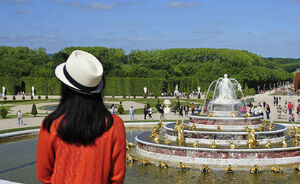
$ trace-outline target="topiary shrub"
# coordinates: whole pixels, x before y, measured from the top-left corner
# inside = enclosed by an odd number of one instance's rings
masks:
[[[157,110],[159,110],[161,106],[160,101],[160,99],[158,98],[156,106],[155,106]]]
[[[48,99],[48,95],[47,96],[46,94],[45,99]]]
[[[31,94],[31,100],[33,100],[33,96]]]
[[[38,114],[37,109],[35,104],[33,104],[32,107],[31,114],[35,116]]]
[[[5,118],[8,112],[3,106],[0,110],[0,114],[2,118]]]
[[[124,109],[122,103],[121,105],[121,101],[120,104],[118,108],[118,112],[119,114],[123,114],[124,113]]]
[[[25,100],[25,96],[23,94],[22,99]]]
[[[7,97],[2,98],[6,101],[7,99]]]
[[[39,94],[38,99],[41,99],[41,96]]]
[[[14,94],[12,99],[15,100],[16,100],[16,98]]]

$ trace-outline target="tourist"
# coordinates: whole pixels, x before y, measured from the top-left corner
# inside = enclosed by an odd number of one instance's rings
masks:
[[[159,111],[161,115],[160,116],[160,120],[163,121],[164,117],[164,109],[162,105],[161,105],[159,109]]]
[[[134,110],[133,106],[131,106],[129,111],[130,113],[130,120],[134,120]]]
[[[122,119],[115,115],[110,113],[103,103],[102,92],[105,85],[102,64],[92,55],[83,51],[76,50],[72,52],[67,61],[57,66],[54,71],[55,76],[62,82],[61,100],[56,110],[47,116],[42,123],[37,145],[37,157],[36,161],[37,173],[37,177],[41,183],[124,183],[126,164],[126,139],[124,123]]]
[[[187,104],[184,106],[185,116],[187,116],[188,115],[189,107]]]
[[[288,109],[286,105],[285,105],[282,110],[282,117],[283,119],[287,119],[287,113]],[[279,106],[280,106],[280,105],[279,104]]]
[[[280,119],[282,118],[282,108],[280,104],[278,107],[277,105],[277,118]]]
[[[148,114],[149,118],[153,119],[152,118],[152,107],[150,105],[148,109]]]
[[[290,102],[288,102],[288,106],[289,114],[290,116],[292,114],[293,106],[294,105]]]
[[[266,104],[266,108],[265,109],[267,120],[271,119],[270,118],[270,109],[269,104]]]
[[[113,103],[111,106],[111,113],[114,114],[115,112],[115,107]]]
[[[289,117],[289,122],[290,122],[294,123],[295,121],[294,113],[293,115],[292,113]]]
[[[193,115],[195,110],[194,104],[193,102],[191,105],[191,110]]]
[[[299,120],[300,112],[300,104],[298,104],[297,109],[297,117]]]
[[[184,106],[180,105],[178,111],[179,111],[179,115],[182,116],[183,116],[183,107]]]
[[[21,110],[18,110],[17,114],[18,122],[19,125],[23,125],[22,113]]]
[[[148,113],[147,106],[148,105],[144,105],[144,119],[145,121]]]

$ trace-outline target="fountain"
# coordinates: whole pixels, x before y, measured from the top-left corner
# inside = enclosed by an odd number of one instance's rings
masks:
[[[233,167],[240,170],[252,168],[252,172],[257,172],[265,168],[269,169],[273,166],[279,167],[291,164],[300,165],[300,159],[299,130],[295,127],[295,132],[291,133],[285,126],[271,122],[262,122],[261,116],[252,116],[248,111],[240,112],[246,106],[243,102],[245,102],[241,86],[236,79],[229,79],[225,73],[224,77],[212,82],[209,87],[204,102],[203,108],[201,113],[197,115],[191,115],[188,122],[180,122],[169,123],[162,127],[162,121],[156,126],[152,132],[145,132],[136,136],[137,146],[134,154],[138,156],[158,163],[162,161],[173,167],[182,166],[187,166],[193,168],[199,168],[204,165],[210,168],[227,168],[227,171],[233,171]],[[206,103],[210,90],[215,85],[210,103]],[[241,94],[241,100],[237,99],[236,91]]]

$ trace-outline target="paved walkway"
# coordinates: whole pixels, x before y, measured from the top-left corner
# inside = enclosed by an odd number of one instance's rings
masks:
[[[36,126],[40,126],[45,116],[40,116],[36,117],[23,118],[24,124],[23,126],[18,125],[17,118],[4,119],[0,119],[0,130],[16,128]],[[270,105],[271,111],[271,115],[270,113],[271,120],[276,121],[287,121],[288,117],[285,119],[277,119],[277,113],[276,108],[273,104],[273,96],[268,93],[264,94],[260,94],[253,96],[254,100],[255,100],[254,104],[265,101],[266,103]],[[294,112],[296,116],[295,110],[298,103],[297,101],[300,97],[296,96],[279,96],[282,98],[279,102],[280,105],[283,106],[285,105],[285,101],[289,102],[289,101],[293,103],[295,108],[293,114]],[[15,114],[20,108],[23,113],[31,112],[32,104],[26,105],[19,105],[15,107],[11,108],[10,114]],[[133,105],[136,109],[144,107],[144,104],[138,103],[137,102],[124,101],[123,106],[125,110],[129,110],[130,106]],[[183,118],[188,120],[188,116],[184,117],[181,117],[174,113],[170,113],[164,115],[164,120],[174,120]],[[149,120],[157,121],[160,119],[160,113],[153,113],[153,118]],[[140,120],[144,120],[144,114],[135,115],[134,120],[138,121]],[[129,114],[121,115],[119,116],[125,121],[131,120]],[[49,105],[54,105],[59,103],[54,102],[52,103],[43,103],[37,104],[37,107]],[[49,96],[49,99],[56,99],[61,98],[58,96]],[[112,104],[112,103],[119,104],[119,101],[108,101],[106,102]],[[38,110],[39,113],[48,113],[48,111],[44,110]],[[296,117],[296,121],[300,121],[300,117]],[[20,95],[17,99],[22,97]],[[147,115],[147,121],[149,119]],[[13,97],[8,97],[11,98]]]

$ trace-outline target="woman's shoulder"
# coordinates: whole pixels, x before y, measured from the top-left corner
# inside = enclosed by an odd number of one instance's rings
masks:
[[[124,122],[118,115],[112,114],[113,118],[113,122],[114,126],[118,126],[123,125],[124,127]]]

